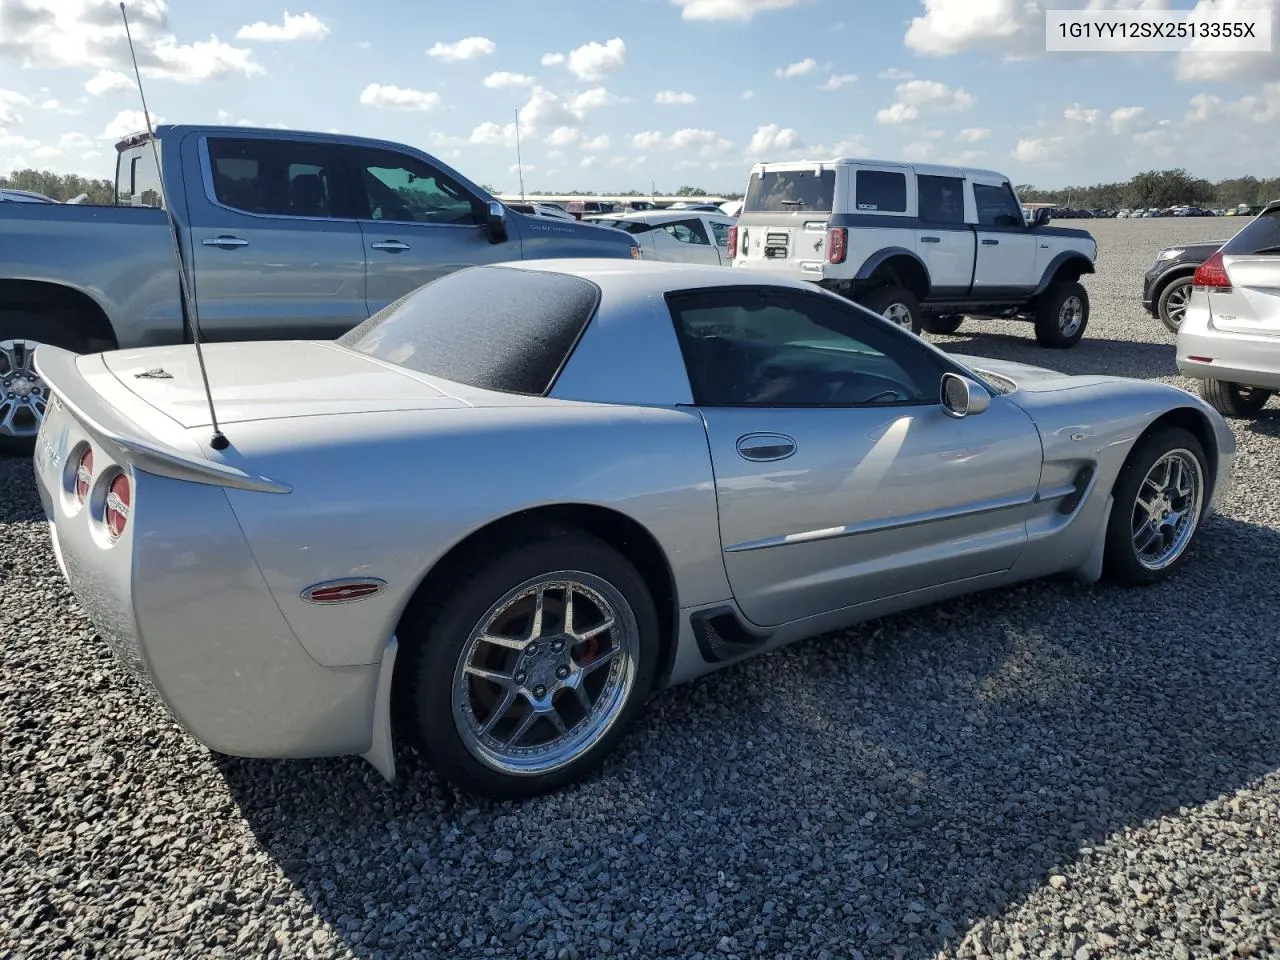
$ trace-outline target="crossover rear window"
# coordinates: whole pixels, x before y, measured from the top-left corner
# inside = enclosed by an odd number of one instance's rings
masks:
[[[744,201],[744,212],[830,212],[833,208],[835,180],[835,169],[826,169],[819,173],[813,168],[800,170],[780,171],[767,171],[763,174],[752,174]]]
[[[583,278],[557,273],[496,266],[480,266],[455,271],[416,290],[380,310],[336,341],[351,350],[407,369],[475,387],[527,395],[546,395],[599,305],[600,288]]]
[[[1227,255],[1280,254],[1280,208],[1260,215],[1250,222],[1224,245],[1222,252]]]

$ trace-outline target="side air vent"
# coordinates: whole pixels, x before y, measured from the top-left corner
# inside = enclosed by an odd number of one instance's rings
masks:
[[[1059,507],[1059,512],[1064,515],[1069,514],[1075,510],[1083,498],[1094,475],[1094,469],[1090,466],[1085,466],[1079,470],[1072,482],[1073,492],[1061,500]]]
[[[732,660],[756,651],[765,646],[772,636],[771,632],[750,628],[743,624],[732,608],[722,607],[700,612],[692,616],[691,623],[700,652],[707,662],[720,663]]]

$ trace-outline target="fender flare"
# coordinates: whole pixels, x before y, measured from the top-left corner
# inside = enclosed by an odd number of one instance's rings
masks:
[[[915,262],[923,272],[926,280],[926,291],[932,287],[931,277],[926,264],[915,252],[901,246],[895,246],[878,250],[866,259],[856,273],[853,279],[857,281],[862,281],[870,278],[878,268],[890,259],[901,256],[909,259]]]
[[[1039,283],[1034,291],[1034,296],[1042,293],[1048,288],[1058,270],[1067,263],[1078,262],[1081,267],[1081,273],[1095,273],[1095,265],[1079,251],[1066,251],[1056,255],[1048,265],[1043,273]]]

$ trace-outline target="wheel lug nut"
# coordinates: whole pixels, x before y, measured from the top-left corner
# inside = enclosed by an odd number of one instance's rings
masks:
[[[519,685],[523,685],[527,677],[525,671],[518,671],[514,677],[514,681]]]
[[[546,688],[541,685],[534,687],[533,693],[536,698],[540,699],[544,697],[546,693]]]
[[[558,679],[563,680],[569,676],[570,671],[567,665],[562,665],[557,668],[556,675]]]

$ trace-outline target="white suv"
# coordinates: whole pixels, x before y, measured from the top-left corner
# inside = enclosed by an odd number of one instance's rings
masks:
[[[1200,381],[1200,394],[1225,416],[1250,418],[1260,412],[1275,392],[1280,391],[1280,201],[1274,201],[1198,267],[1193,277],[1191,292],[1177,337],[1176,362],[1180,374]]]
[[[1033,320],[1037,339],[1044,346],[1062,348],[1076,345],[1088,323],[1089,299],[1079,277],[1093,272],[1098,245],[1086,230],[1046,226],[1049,211],[1041,209],[1027,223],[1018,197],[1005,176],[989,170],[841,158],[836,160],[757,164],[752,169],[742,212],[729,240],[735,267],[782,272],[809,280],[840,293],[916,332],[955,333],[965,316]]]

